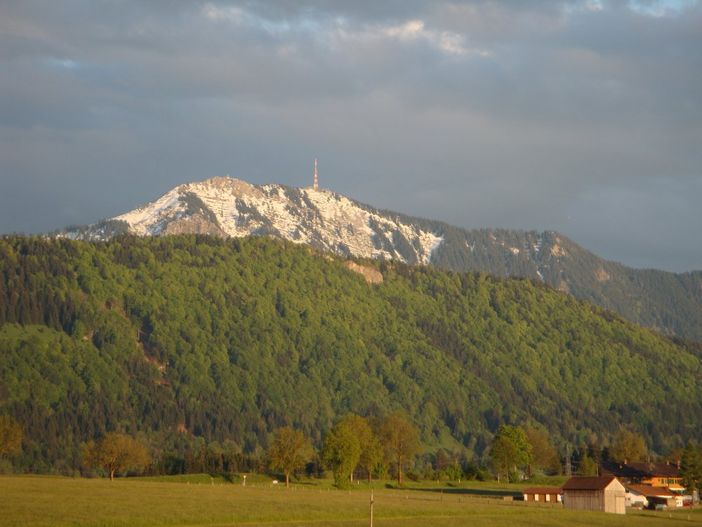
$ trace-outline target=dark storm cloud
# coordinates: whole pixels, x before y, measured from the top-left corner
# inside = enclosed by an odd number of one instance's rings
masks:
[[[286,1],[206,2],[29,1],[0,4],[0,231],[45,231],[70,223],[89,222],[130,209],[183,182],[227,173],[257,183],[308,184],[310,158],[319,155],[324,185],[366,202],[469,227],[493,226],[560,230],[593,251],[625,263],[682,270],[702,267],[702,207],[695,206],[702,187],[702,5],[686,0],[611,2],[435,1]]]

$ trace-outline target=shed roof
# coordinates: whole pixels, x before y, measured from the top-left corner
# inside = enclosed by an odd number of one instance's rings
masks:
[[[563,490],[603,490],[609,486],[612,482],[617,480],[614,476],[576,476],[569,479],[563,486]]]
[[[524,489],[523,494],[562,494],[562,487],[530,487]]]
[[[676,496],[674,495],[676,494],[666,487],[656,487],[648,485],[643,485],[631,484],[624,487],[629,491],[633,491],[646,497],[665,497],[667,498]]]

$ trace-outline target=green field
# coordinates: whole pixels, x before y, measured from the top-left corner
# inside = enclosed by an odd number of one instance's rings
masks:
[[[206,483],[209,477],[195,478],[192,482],[172,480],[118,479],[113,482],[105,480],[31,476],[2,476],[0,480],[0,526],[148,526],[171,525],[206,526],[320,526],[369,525],[369,494],[368,490],[342,491],[311,484],[299,484],[290,489],[261,483],[245,487],[216,480]],[[508,502],[499,497],[486,497],[489,493],[514,490],[491,484],[473,483],[465,486],[442,489],[430,486],[425,489],[375,489],[375,526],[559,526],[563,525],[606,526],[702,525],[701,509],[667,512],[631,512],[624,517],[600,513],[575,513],[553,506]]]

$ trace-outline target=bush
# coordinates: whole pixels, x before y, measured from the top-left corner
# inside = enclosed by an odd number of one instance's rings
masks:
[[[413,470],[406,472],[406,477],[410,480],[416,482],[421,480],[421,475],[417,472]]]
[[[485,481],[490,479],[490,474],[484,469],[473,463],[468,463],[464,469],[464,476],[466,480],[470,480]]]

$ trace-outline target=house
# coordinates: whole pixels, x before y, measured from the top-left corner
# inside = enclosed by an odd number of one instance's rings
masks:
[[[626,493],[625,497],[626,507],[642,508],[646,508],[650,505],[648,499],[646,496],[648,489],[638,489],[638,485],[626,484],[625,487]]]
[[[683,498],[679,495],[668,488],[664,487],[656,487],[648,485],[636,484],[627,484],[625,486],[627,493],[627,502],[630,495],[635,496],[637,495],[645,497],[647,502],[646,506],[652,508],[658,505],[663,505],[670,508],[683,506]]]
[[[530,487],[523,490],[523,498],[525,502],[558,503],[562,503],[562,489],[559,487]]]
[[[677,464],[668,462],[648,463],[621,463],[609,462],[602,465],[601,473],[604,475],[612,475],[625,482],[629,483],[649,485],[655,487],[667,487],[676,492],[681,493],[685,490],[682,484],[682,478],[679,472],[679,467]]]
[[[613,476],[595,476],[591,477],[572,477],[563,486],[563,502],[566,509],[598,511],[621,514],[625,514],[625,487]]]
[[[683,480],[680,474],[679,465],[670,463],[632,463],[631,465],[636,469],[640,470],[644,475],[641,480],[641,484],[649,485],[656,487],[665,487],[677,493],[681,493],[686,489],[682,484]]]

